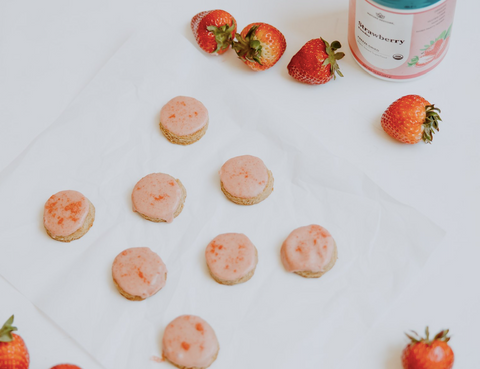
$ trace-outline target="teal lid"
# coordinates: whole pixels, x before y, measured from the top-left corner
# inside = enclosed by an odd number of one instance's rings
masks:
[[[435,4],[442,0],[373,0],[374,2],[384,6],[396,9],[421,9]]]

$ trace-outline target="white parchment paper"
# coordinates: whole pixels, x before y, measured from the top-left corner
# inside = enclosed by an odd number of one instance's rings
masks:
[[[212,368],[335,368],[339,357],[345,355],[365,334],[420,270],[444,232],[415,210],[396,202],[356,168],[324,150],[314,132],[295,122],[308,123],[310,117],[299,110],[286,110],[254,92],[254,88],[213,67],[209,60],[181,36],[171,33],[165,25],[140,31],[125,44],[67,110],[8,167],[0,175],[0,273],[95,357],[108,369],[170,367],[168,363],[157,364],[149,358],[161,355],[161,340],[164,327],[180,314],[196,314],[207,320],[216,331],[221,347],[220,353]],[[279,255],[281,244],[293,229],[313,223],[320,224],[330,231],[338,245],[339,259],[333,269],[320,279],[305,279],[284,271]],[[169,272],[166,287],[155,296],[142,302],[129,302],[117,292],[111,278],[111,265],[116,255],[126,248],[146,246],[157,252],[166,264]],[[258,248],[259,262],[254,277],[244,285],[220,286],[208,274],[204,258],[205,247],[216,235],[226,232],[244,232]],[[267,200],[255,206],[243,207],[229,202],[220,190],[218,171],[226,159],[243,154],[259,156],[275,176],[275,190]],[[183,213],[170,224],[148,222],[132,211],[130,196],[134,185],[141,177],[154,172],[164,172],[180,179],[188,191]],[[81,192],[96,206],[96,223],[82,239],[66,244],[51,240],[42,227],[43,204],[53,193],[71,188]],[[192,96],[203,102],[209,111],[210,123],[207,133],[198,143],[185,147],[171,144],[161,134],[158,125],[160,108],[176,95]]]

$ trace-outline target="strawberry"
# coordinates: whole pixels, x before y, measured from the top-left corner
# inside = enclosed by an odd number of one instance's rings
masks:
[[[260,71],[265,70],[273,66],[281,57],[285,51],[286,47],[286,41],[284,36],[277,28],[265,23],[252,23],[245,27],[240,34],[236,34],[237,41],[234,41],[233,48],[241,60],[254,71]]]
[[[191,23],[191,28],[198,44],[203,50],[214,55],[220,55],[226,52],[230,46],[234,37],[236,30],[236,22],[232,15],[225,11],[221,10],[212,10],[199,13],[192,18]]]
[[[75,365],[69,364],[60,364],[50,368],[53,369],[81,369],[81,368]]]
[[[16,334],[12,333],[18,329],[12,326],[14,318],[13,314],[0,330],[0,369],[28,369],[30,360],[27,348],[22,338]]]
[[[427,56],[433,55],[435,57],[441,48],[444,41],[443,39],[438,39],[437,41],[425,50],[424,55]]]
[[[397,100],[388,107],[381,117],[381,124],[386,133],[397,140],[404,143],[410,144],[414,144],[422,140],[426,143],[430,143],[433,139],[434,130],[439,131],[439,122],[441,119],[437,112],[441,111],[422,97],[417,95],[407,95]]]
[[[426,331],[426,338],[419,337],[417,333],[414,331],[415,337],[408,335],[406,336],[412,341],[404,348],[402,355],[402,364],[404,369],[450,369],[453,367],[454,359],[454,354],[448,343],[451,337],[447,337],[449,330],[442,331],[435,336],[433,340],[429,340],[429,330],[427,326]]]
[[[322,84],[326,83],[335,77],[335,73],[338,73],[342,78],[343,76],[338,67],[337,60],[342,59],[346,55],[342,52],[336,53],[334,52],[341,47],[340,42],[336,41],[332,42],[331,45],[322,38],[317,38],[309,41],[293,56],[287,67],[289,74],[295,79],[301,82],[314,85]]]

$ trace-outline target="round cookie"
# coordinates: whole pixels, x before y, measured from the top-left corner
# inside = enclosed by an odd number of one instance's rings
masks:
[[[258,255],[257,250],[248,237],[243,234],[237,233],[227,233],[216,236],[207,246],[205,252],[205,257],[210,274],[214,280],[221,284],[228,285],[234,285],[248,281],[254,274],[258,260]]]
[[[114,260],[112,267],[112,274],[113,280],[117,288],[122,295],[129,300],[136,301],[140,301],[154,295],[165,286],[167,277],[167,269],[161,258],[154,252],[146,247],[140,247],[138,248],[129,248],[120,253]]]
[[[199,101],[193,98],[184,96],[179,96],[172,99],[161,109],[160,116],[160,128],[164,135],[171,143],[182,145],[189,145],[199,140],[205,134],[208,127],[208,123],[209,119],[208,112],[204,105]]]
[[[175,319],[166,327],[163,338],[163,356],[174,365],[182,369],[204,369],[210,366],[216,360],[219,349],[219,344],[214,331],[210,325],[200,317],[192,315],[182,315]]]
[[[81,368],[75,365],[71,364],[59,364],[55,366],[50,369],[81,369]]]
[[[93,224],[95,216],[95,209],[93,205],[84,195],[77,191],[69,190],[58,192],[50,197],[45,204],[43,220],[46,231],[49,236],[54,239],[63,242],[69,242],[80,238],[87,233],[90,228]]]
[[[319,278],[333,267],[338,257],[337,248],[335,241],[326,229],[318,225],[311,225],[294,229],[284,242],[281,249],[281,257],[283,265],[288,272],[293,272],[305,278]]]
[[[186,197],[186,191],[180,180],[174,178],[169,175],[161,173],[152,173],[142,178],[135,186],[132,192],[132,199],[133,211],[138,213],[145,219],[155,222],[164,222],[171,223],[182,211]]]
[[[254,156],[246,155],[232,158],[225,162],[220,171],[221,189],[228,199],[233,202],[240,205],[251,205],[256,204],[264,200],[272,193],[274,181],[272,173],[267,168],[261,159]]]

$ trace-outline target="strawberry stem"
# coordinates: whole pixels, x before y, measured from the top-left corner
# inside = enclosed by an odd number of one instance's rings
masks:
[[[214,34],[217,45],[217,48],[211,53],[216,53],[221,50],[228,48],[232,42],[232,34],[236,26],[234,20],[232,20],[232,25],[225,24],[219,27],[213,26],[207,26],[207,30]]]
[[[341,45],[339,41],[334,41],[330,44],[322,38],[321,39],[325,45],[326,51],[328,56],[322,65],[326,66],[326,65],[330,64],[330,71],[335,80],[336,77],[336,72],[339,76],[343,77],[343,75],[340,71],[339,67],[336,61],[341,59],[346,55],[342,52],[335,53],[336,50],[341,48]]]
[[[427,326],[425,330],[425,334],[426,338],[420,337],[416,332],[412,331],[410,332],[414,333],[415,337],[406,333],[405,333],[407,337],[411,340],[411,343],[424,343],[428,345],[430,345],[435,341],[442,341],[447,342],[451,339],[448,335],[449,330],[443,330],[436,335],[435,336],[432,340],[430,340],[430,336],[429,327]]]
[[[12,326],[14,318],[13,314],[5,323],[1,329],[0,330],[0,342],[9,342],[13,341],[13,337],[11,333],[12,332],[17,330],[17,328],[13,326]]]
[[[255,62],[262,65],[260,58],[262,53],[262,47],[260,41],[253,38],[258,27],[258,25],[255,25],[250,28],[244,39],[239,33],[236,33],[236,37],[237,41],[232,43],[232,47],[235,51],[241,60],[247,60],[251,62]]]
[[[425,143],[431,143],[433,139],[433,135],[435,131],[439,131],[439,121],[441,121],[439,114],[441,111],[432,104],[425,107],[426,116],[424,124],[423,122],[424,129],[423,133],[422,138]]]

